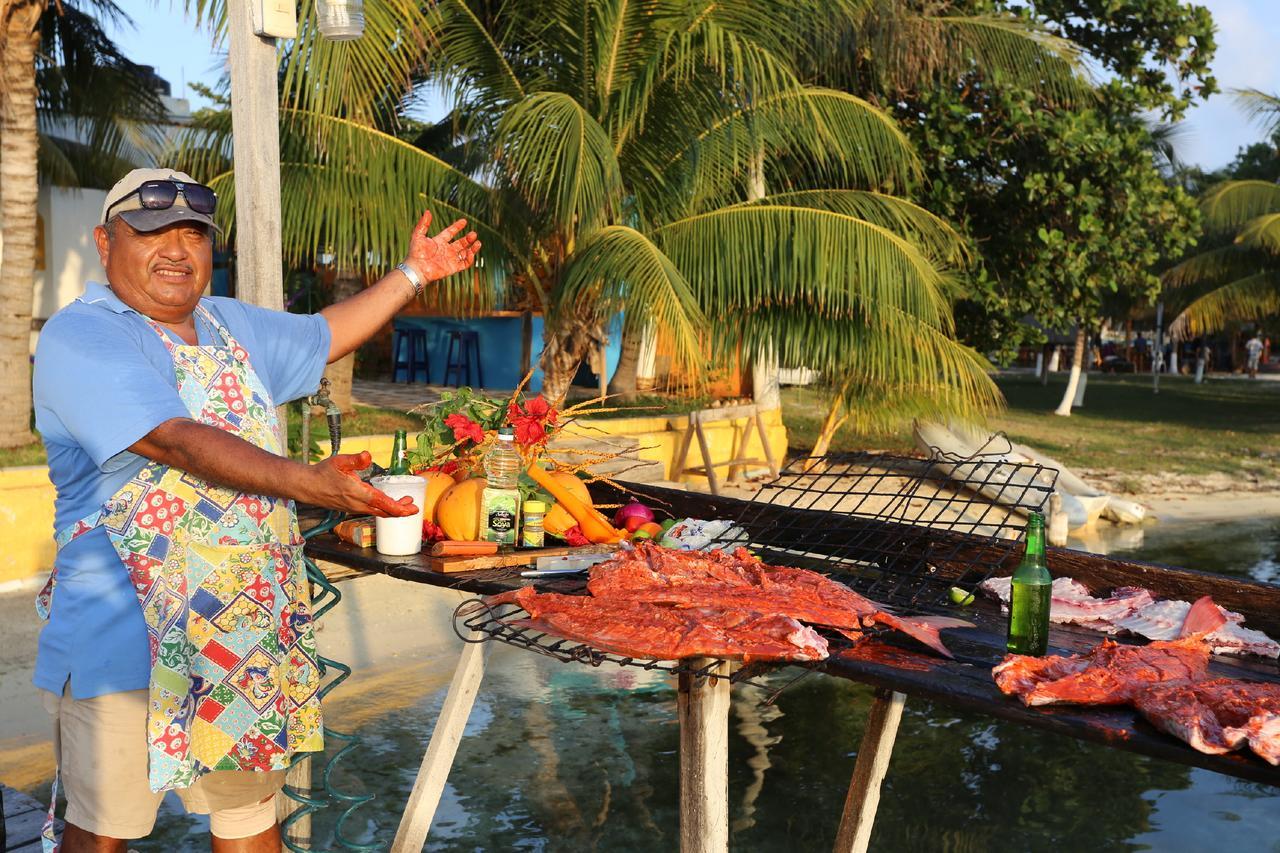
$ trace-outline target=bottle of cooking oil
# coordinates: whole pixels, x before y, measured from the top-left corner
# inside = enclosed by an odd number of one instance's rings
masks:
[[[1024,557],[1012,577],[1007,649],[1012,653],[1043,657],[1047,652],[1052,583],[1052,578],[1046,566],[1044,520],[1040,513],[1031,513],[1026,528],[1026,545]]]
[[[518,479],[523,463],[515,444],[513,431],[509,426],[499,429],[498,439],[485,456],[484,463],[487,485],[483,492],[481,511],[481,531],[483,539],[513,546],[517,540],[519,522],[520,494],[518,490]]]

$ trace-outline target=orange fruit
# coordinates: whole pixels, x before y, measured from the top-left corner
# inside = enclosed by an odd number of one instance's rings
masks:
[[[479,536],[479,522],[483,492],[487,484],[485,478],[472,478],[455,484],[443,492],[435,506],[436,522],[450,540],[469,541],[477,541]]]

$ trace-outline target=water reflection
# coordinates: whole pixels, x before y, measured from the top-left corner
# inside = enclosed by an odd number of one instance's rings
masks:
[[[1202,851],[1275,851],[1280,837],[1280,790],[952,710],[913,698],[908,703],[885,784],[871,846],[876,851]],[[567,665],[505,647],[491,654],[489,668],[430,835],[428,851],[669,851],[678,848],[678,731],[674,690],[668,680],[635,670]],[[730,844],[736,851],[830,850],[872,696],[866,686],[833,678],[809,677],[784,690],[773,705],[762,705],[762,691],[735,686],[730,719]],[[379,796],[345,827],[349,836],[390,843],[445,693],[441,676],[452,662],[440,661],[438,672],[385,668],[360,672],[328,707],[331,720],[355,720],[367,751],[336,776],[339,785],[352,792],[370,790]],[[1147,528],[1141,558],[1276,582],[1280,531],[1271,520],[1176,529]],[[166,813],[155,839],[130,845],[140,851],[204,850],[199,820]],[[393,703],[375,704],[383,693],[365,688],[398,676],[404,685]],[[333,816],[318,816],[315,827],[318,845],[332,844]],[[792,669],[773,675],[771,683],[780,688],[796,675]]]

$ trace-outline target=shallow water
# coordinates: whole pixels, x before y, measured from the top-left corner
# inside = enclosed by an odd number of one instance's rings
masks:
[[[1137,851],[1280,851],[1280,790],[947,709],[909,699],[883,793],[870,849],[881,851]],[[429,851],[666,851],[678,848],[677,776],[678,740],[674,691],[667,681],[638,671],[568,665],[504,647],[495,650],[430,836]],[[870,688],[840,679],[809,676],[781,691],[774,704],[764,704],[765,691],[735,686],[730,723],[731,846],[736,850],[830,850],[870,701]],[[341,788],[378,794],[346,824],[350,838],[389,843],[444,696],[450,661],[366,671],[336,693],[328,712],[332,724],[351,722],[363,738],[364,752],[334,777]],[[1280,525],[1269,520],[1148,530],[1138,554],[1142,559],[1277,581]],[[153,840],[130,845],[140,851],[205,850],[202,821],[167,811]],[[332,843],[334,815],[316,817],[317,842]],[[395,695],[373,700],[372,684],[397,683]],[[775,689],[788,683],[799,671],[785,670],[769,679]]]

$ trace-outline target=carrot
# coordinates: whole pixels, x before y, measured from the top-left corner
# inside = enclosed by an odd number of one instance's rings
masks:
[[[444,540],[433,544],[430,552],[432,556],[486,556],[496,554],[498,550],[498,542]]]
[[[558,503],[576,520],[584,536],[594,544],[608,544],[618,542],[626,535],[617,530],[593,507],[581,501],[546,471],[535,463],[528,467],[527,472],[529,476],[555,498]]]

